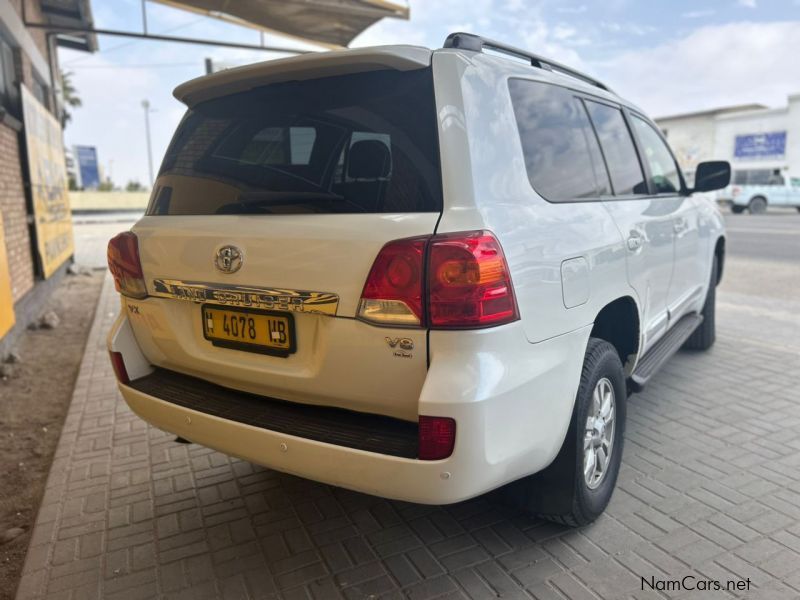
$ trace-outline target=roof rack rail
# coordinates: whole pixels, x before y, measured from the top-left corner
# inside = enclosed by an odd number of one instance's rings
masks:
[[[479,52],[482,52],[484,48],[514,57],[526,59],[530,61],[531,66],[571,76],[609,92],[613,92],[606,84],[584,73],[552,60],[512,46],[474,34],[459,32],[449,34],[444,43],[443,47]]]

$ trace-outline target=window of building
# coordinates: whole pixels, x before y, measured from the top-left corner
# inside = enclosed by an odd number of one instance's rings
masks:
[[[610,174],[614,194],[618,196],[636,194],[648,194],[648,189],[636,151],[635,146],[620,109],[615,107],[591,101],[585,101],[591,119],[597,133]]]
[[[18,84],[16,80],[13,51],[10,45],[0,36],[0,105],[10,113],[16,116],[18,115],[19,97]]]
[[[657,193],[676,193],[680,191],[681,185],[678,167],[669,149],[657,132],[651,125],[635,114],[632,119],[633,126],[638,136],[641,148],[650,170],[651,184]]]
[[[44,84],[34,72],[32,84],[32,94],[43,106],[49,110],[52,110],[50,99],[49,87],[45,83]]]
[[[548,84],[516,79],[509,81],[510,92],[528,176],[532,186],[544,198],[553,202],[561,202],[610,194],[611,189],[600,150],[582,101],[567,89]]]

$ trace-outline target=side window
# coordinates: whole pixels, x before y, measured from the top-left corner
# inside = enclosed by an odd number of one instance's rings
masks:
[[[632,121],[640,142],[645,159],[648,163],[653,185],[657,193],[677,193],[682,189],[677,164],[665,143],[649,123],[634,114]]]
[[[586,105],[598,136],[608,166],[615,195],[646,194],[648,190],[634,144],[620,109],[592,101],[586,101]]]
[[[550,202],[563,202],[609,194],[610,187],[600,151],[582,102],[568,90],[554,85],[516,79],[511,79],[508,84],[521,142],[527,173],[532,186],[542,196]]]

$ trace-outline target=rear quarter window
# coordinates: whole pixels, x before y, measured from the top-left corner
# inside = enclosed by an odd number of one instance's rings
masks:
[[[441,212],[442,198],[437,126],[431,69],[404,72],[380,71],[274,84],[202,103],[187,112],[165,156],[147,214],[155,215],[352,213]]]
[[[564,202],[601,196],[610,193],[609,181],[600,150],[582,100],[567,89],[551,84],[519,79],[510,79],[509,88],[527,172],[531,184],[538,194],[552,202]]]

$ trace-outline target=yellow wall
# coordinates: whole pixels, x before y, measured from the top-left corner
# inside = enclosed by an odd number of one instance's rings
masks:
[[[4,236],[2,213],[0,213],[0,339],[11,329],[15,322],[15,318],[11,290],[11,285]]]

